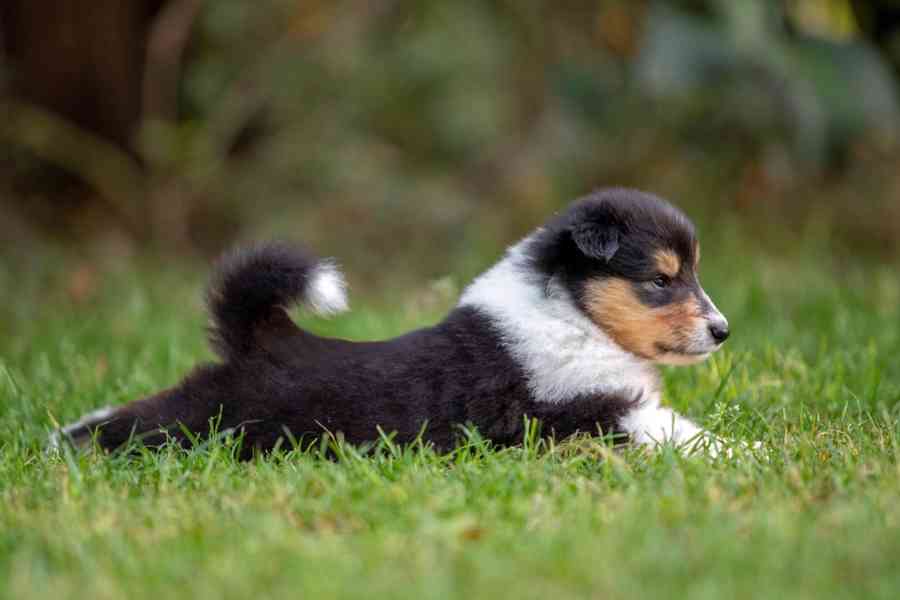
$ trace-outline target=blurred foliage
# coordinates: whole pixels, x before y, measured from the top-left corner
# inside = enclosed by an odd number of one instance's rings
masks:
[[[740,214],[746,228],[790,234],[813,227],[855,252],[900,252],[898,150],[897,45],[872,29],[885,3],[842,0],[787,1],[671,0],[415,2],[395,0],[362,3],[280,0],[262,2],[169,0],[158,19],[171,29],[191,32],[175,69],[174,110],[145,111],[122,154],[134,160],[123,185],[121,161],[59,158],[63,127],[35,137],[33,121],[23,117],[0,131],[9,142],[0,155],[7,227],[49,220],[83,238],[114,238],[117,249],[148,243],[175,251],[216,252],[235,237],[281,235],[303,239],[323,252],[349,256],[356,271],[383,275],[385,263],[402,261],[434,275],[478,268],[482,257],[545,218],[548,212],[599,185],[636,185],[674,199],[710,224]],[[77,203],[76,219],[62,219],[60,195],[72,195],[71,186],[47,186],[46,162],[88,181],[89,197],[105,196],[104,204]],[[145,88],[174,77],[145,78]]]

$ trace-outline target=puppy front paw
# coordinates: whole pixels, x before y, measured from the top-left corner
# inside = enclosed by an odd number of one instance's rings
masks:
[[[701,454],[713,459],[721,457],[730,459],[745,454],[750,454],[768,460],[768,455],[762,441],[747,442],[722,438],[708,432],[705,432],[682,446],[691,454]]]

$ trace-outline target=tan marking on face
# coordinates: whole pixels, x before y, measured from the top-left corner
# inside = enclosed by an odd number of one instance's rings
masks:
[[[654,261],[657,269],[666,276],[673,278],[680,272],[681,266],[681,259],[676,253],[668,249],[656,251],[654,257]]]
[[[684,346],[690,333],[698,327],[698,321],[702,319],[700,306],[693,294],[684,301],[656,308],[645,306],[636,294],[630,282],[620,278],[594,279],[587,283],[585,290],[585,306],[589,317],[622,348],[640,357],[652,360],[658,359],[665,354],[660,348],[676,349]]]
[[[694,266],[695,272],[699,265],[700,261],[701,253],[700,243],[695,241],[694,246]]]

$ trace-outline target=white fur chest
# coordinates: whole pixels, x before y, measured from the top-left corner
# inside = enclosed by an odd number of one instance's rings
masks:
[[[566,290],[557,285],[543,286],[533,280],[521,252],[523,242],[509,250],[505,258],[474,281],[463,294],[459,304],[476,308],[490,317],[501,334],[503,344],[527,374],[529,388],[537,402],[563,403],[581,396],[604,393],[624,393],[644,396],[647,401],[658,396],[659,380],[657,371],[652,364],[623,350],[578,309]]]

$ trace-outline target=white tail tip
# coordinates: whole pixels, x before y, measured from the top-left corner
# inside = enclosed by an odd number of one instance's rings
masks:
[[[333,261],[321,261],[312,272],[306,295],[306,300],[314,312],[323,315],[329,315],[343,312],[348,309],[347,284],[343,275]]]

